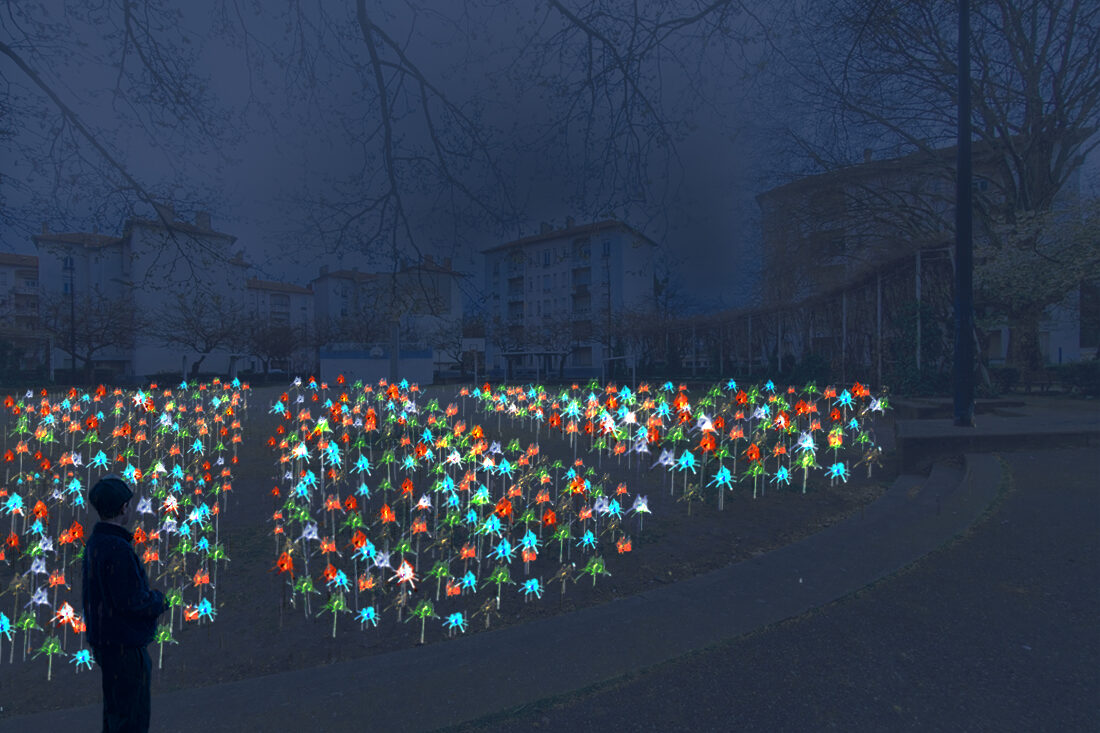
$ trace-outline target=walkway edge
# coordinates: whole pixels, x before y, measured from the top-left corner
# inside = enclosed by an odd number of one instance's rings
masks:
[[[155,729],[175,731],[215,730],[428,730],[449,726],[605,682],[739,636],[838,600],[907,566],[953,539],[977,520],[998,495],[1002,467],[995,455],[967,455],[964,473],[940,465],[927,480],[903,475],[863,513],[764,556],[599,606],[451,641],[335,664],[157,695],[153,702]],[[97,705],[0,720],[0,730],[85,729],[100,718]]]

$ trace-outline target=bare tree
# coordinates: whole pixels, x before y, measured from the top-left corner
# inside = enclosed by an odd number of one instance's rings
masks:
[[[1008,273],[1024,259],[1034,265],[1033,276],[1053,281],[1074,264],[1075,250],[1044,246],[1035,222],[1046,221],[1100,138],[1100,5],[1084,0],[984,0],[973,2],[970,41],[975,168],[983,183],[975,192],[975,257],[986,264],[974,286],[986,306],[1011,320],[1016,336],[1010,344],[1010,359],[1024,366],[1036,363],[1038,356],[1038,323],[1043,308],[1062,299],[1051,289],[1042,299],[999,287],[993,269]],[[866,221],[893,225],[893,236],[904,237],[934,231],[949,239],[954,227],[949,201],[954,181],[954,156],[943,152],[953,144],[956,127],[957,60],[956,9],[953,3],[913,3],[900,0],[831,0],[801,4],[780,22],[771,23],[770,41],[787,101],[781,127],[790,159],[802,161],[802,172],[835,170],[861,160],[865,148],[890,157],[914,155],[915,164],[935,171],[941,184],[935,192],[871,188],[847,203],[850,213],[877,212]],[[879,235],[890,236],[889,226]]]
[[[41,327],[53,337],[54,346],[73,358],[74,372],[78,359],[84,371],[85,381],[90,383],[94,377],[95,356],[109,349],[129,349],[133,347],[135,331],[143,327],[144,319],[136,313],[126,299],[106,296],[94,292],[76,298],[73,304],[69,296],[60,295],[44,297],[41,306]]]
[[[182,347],[196,352],[199,357],[191,364],[189,379],[194,379],[206,357],[217,350],[228,348],[236,343],[243,328],[243,323],[237,303],[225,294],[196,290],[177,293],[173,302],[165,303],[148,319],[147,332],[164,345]]]
[[[246,342],[248,351],[262,362],[265,376],[269,371],[273,362],[280,362],[288,360],[307,342],[301,329],[282,324],[273,323],[253,313],[252,316],[244,320],[241,332]]]
[[[242,128],[228,106],[218,102],[209,82],[200,72],[201,48],[184,13],[169,0],[112,0],[101,3],[68,3],[60,13],[45,3],[8,3],[0,17],[0,76],[6,90],[0,111],[12,143],[9,166],[0,182],[0,221],[25,237],[43,216],[68,228],[84,228],[92,224],[110,230],[127,216],[155,211],[170,234],[157,260],[188,264],[187,245],[198,243],[210,255],[226,262],[232,255],[195,239],[176,227],[156,205],[163,200],[207,211],[218,211],[219,193],[209,185],[208,159],[196,162],[195,150],[218,154],[226,162]],[[128,146],[145,145],[166,156],[175,176],[153,178],[127,157]]]

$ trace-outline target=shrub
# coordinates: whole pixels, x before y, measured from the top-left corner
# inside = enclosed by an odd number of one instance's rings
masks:
[[[990,379],[997,392],[1003,394],[1011,391],[1019,383],[1021,375],[1019,368],[1008,366],[996,366],[989,368]]]
[[[802,385],[812,381],[820,385],[830,384],[832,378],[830,361],[822,356],[812,352],[807,355],[791,369],[787,380],[792,385]]]
[[[1100,396],[1100,361],[1090,360],[1061,365],[1053,369],[1057,379],[1066,387],[1071,390],[1087,396],[1096,397]]]

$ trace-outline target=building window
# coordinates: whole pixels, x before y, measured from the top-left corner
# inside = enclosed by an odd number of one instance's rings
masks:
[[[573,245],[573,250],[574,258],[580,260],[587,261],[590,256],[590,246],[589,239],[586,237],[574,240]]]
[[[551,265],[551,251],[548,249],[543,251],[543,265],[547,267]]]
[[[602,244],[602,256],[606,258],[610,257],[611,249],[611,242],[606,240]]]
[[[63,294],[67,295],[70,294],[71,290],[71,284],[67,281],[63,283]]]
[[[1100,281],[1084,281],[1081,286],[1079,304],[1079,339],[1081,348],[1095,348],[1100,347]]]

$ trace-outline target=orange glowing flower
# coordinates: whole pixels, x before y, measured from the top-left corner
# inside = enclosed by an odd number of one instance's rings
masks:
[[[289,552],[285,551],[279,556],[276,565],[279,573],[288,572],[293,578],[294,570],[293,560]]]

